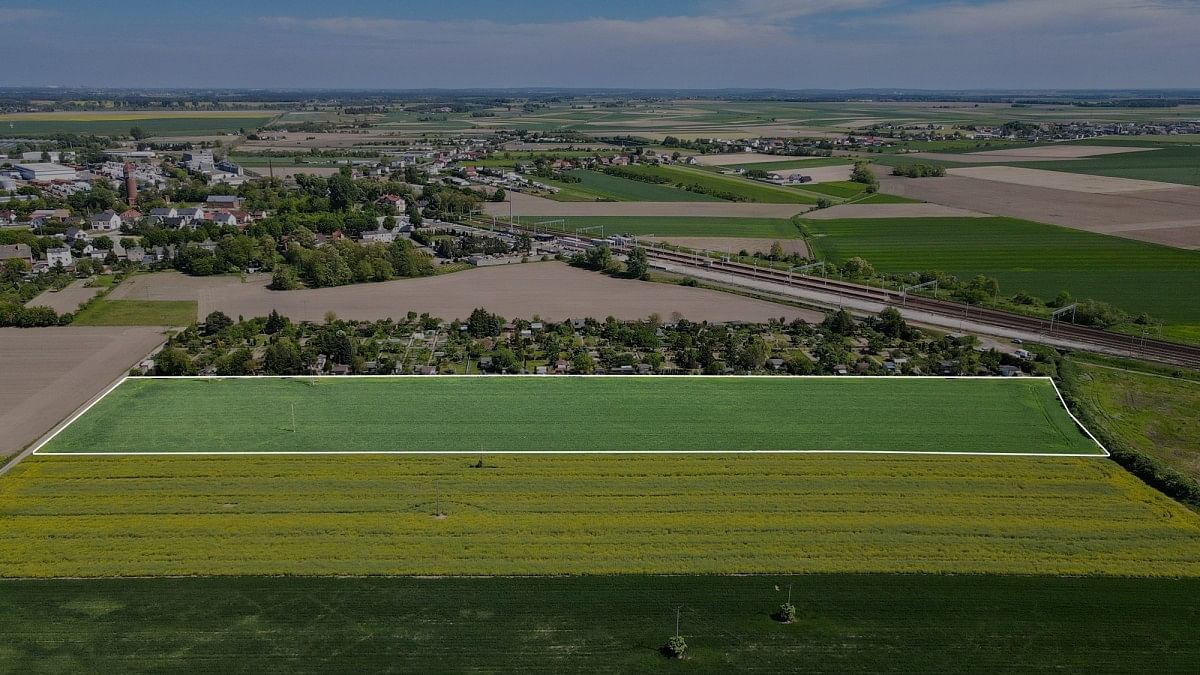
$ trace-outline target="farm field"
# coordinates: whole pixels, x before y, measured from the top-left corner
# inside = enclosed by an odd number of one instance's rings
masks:
[[[1009,218],[898,218],[891,219],[805,220],[814,235],[809,247],[837,262],[860,255],[882,272],[939,271],[969,278],[981,274],[999,279],[1002,293],[1007,295],[1022,290],[1049,299],[1065,288],[1075,297],[1107,301],[1134,314],[1143,312],[1171,324],[1200,324],[1200,307],[1193,300],[1200,292],[1200,253]]]
[[[669,236],[723,237],[741,237],[795,239],[802,235],[791,219],[769,218],[674,217],[667,216],[659,217],[616,216],[602,217],[568,216],[554,219],[566,221],[555,226],[571,231],[578,228],[601,226],[605,235],[618,234]],[[531,223],[537,220],[524,219]]]
[[[730,164],[720,167],[749,170],[761,170],[770,172],[775,171],[845,165],[854,161],[845,157],[795,157],[784,159],[777,159],[770,161],[747,163]]]
[[[866,185],[849,181],[833,181],[825,183],[804,184],[798,187],[808,192],[813,192],[844,199],[855,197],[863,193],[866,189]]]
[[[451,274],[327,288],[275,291],[268,289],[269,275],[249,275],[244,282],[237,276],[195,277],[169,272],[133,276],[111,292],[110,299],[177,300],[199,301],[198,318],[218,309],[229,316],[266,316],[274,309],[294,320],[323,321],[326,311],[346,320],[370,320],[403,316],[410,311],[423,312],[448,320],[466,319],[475,308],[483,307],[507,317],[530,317],[537,315],[548,320],[613,316],[620,319],[644,319],[655,313],[666,318],[677,312],[692,321],[759,321],[782,317],[821,321],[822,313],[712,290],[616,278],[552,261],[469,269]]]
[[[632,165],[624,169],[635,173],[669,179],[675,184],[691,185],[696,184],[710,190],[737,195],[746,201],[772,203],[811,204],[816,203],[816,198],[786,187],[782,187],[732,176],[727,176],[707,170],[672,166]]]
[[[164,340],[161,329],[143,327],[129,328],[59,326],[42,328],[0,328],[0,352],[3,356],[3,375],[0,382],[0,461],[31,444],[133,366]]]
[[[157,300],[116,299],[102,298],[81,310],[76,314],[72,324],[82,326],[187,326],[197,320],[197,302],[185,300],[162,301]]]
[[[138,126],[151,136],[168,136],[213,135],[236,132],[240,129],[255,129],[264,125],[278,113],[270,111],[191,111],[183,113],[149,111],[145,112],[132,112],[26,113],[0,114],[0,136],[48,136],[61,133],[128,135],[131,127]]]
[[[574,170],[569,175],[582,179],[580,183],[569,183],[547,179],[540,179],[538,181],[561,188],[560,192],[547,196],[551,199],[563,201],[593,201],[597,200],[678,202],[723,201],[716,197],[698,193],[690,192],[667,185],[659,185],[621,178],[590,170]]]
[[[880,176],[881,188],[886,192],[939,204],[1039,222],[1061,225],[1084,231],[1106,234],[1182,248],[1198,249],[1200,245],[1200,188],[1182,186],[1175,188],[1111,194],[1097,194],[953,176],[914,179]]]
[[[1200,589],[1197,579],[1069,578],[1022,576],[806,575],[765,577],[617,577],[417,579],[407,578],[219,578],[14,581],[0,583],[0,619],[7,627],[1,654],[16,673],[49,670],[80,672],[176,671],[267,672],[305,670],[462,672],[480,670],[519,670],[523,672],[633,672],[665,668],[656,648],[673,631],[674,607],[681,607],[681,630],[689,643],[689,672],[757,671],[920,672],[1002,671],[1103,672],[1152,660],[1157,673],[1189,672],[1200,654],[1189,630],[1200,619],[1193,600]],[[785,626],[770,618],[790,584],[800,619]]]
[[[1200,144],[1194,145],[1176,142],[1151,142],[1138,139],[1138,146],[1126,146],[1130,152],[1103,155],[1080,159],[1057,161],[1040,161],[1028,164],[1017,163],[1014,165],[1040,169],[1121,178],[1200,186]],[[1108,139],[1096,139],[1095,144],[1110,145]],[[1156,148],[1151,151],[1137,151],[1144,148]]]
[[[480,455],[106,456],[77,457],[37,454],[16,465],[0,482],[0,577],[79,577],[183,575],[488,575],[884,572],[1200,576],[1200,515],[1168,499],[1105,458],[917,455],[483,455],[484,466],[476,468]]]
[[[1073,423],[1048,380],[893,378],[725,378],[721,377],[567,378],[398,378],[372,378],[128,379],[41,448],[38,453],[307,452],[673,452],[733,452],[740,451],[1013,453],[1098,455],[1104,452]],[[470,410],[466,419],[447,420],[446,410]],[[552,421],[571,420],[569,427]]]

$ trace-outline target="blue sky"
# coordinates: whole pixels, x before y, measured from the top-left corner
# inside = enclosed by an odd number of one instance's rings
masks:
[[[558,86],[562,87],[783,88],[1051,88],[1200,87],[1200,0],[510,0],[503,2],[484,0],[241,0],[237,2],[46,0],[5,0],[0,9],[0,28],[8,54],[0,84],[187,87],[342,87],[381,88]]]

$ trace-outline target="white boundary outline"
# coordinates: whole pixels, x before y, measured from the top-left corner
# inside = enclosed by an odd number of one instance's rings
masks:
[[[448,375],[336,375],[148,376],[126,376],[119,379],[39,442],[31,454],[41,456],[195,456],[382,455],[480,455],[480,451],[466,450],[439,451],[433,450],[407,450],[221,451],[137,452],[53,452],[38,454],[42,448],[109,394],[128,380],[209,380],[272,379],[283,380],[328,379],[339,380],[370,379],[515,378],[561,379],[565,377],[596,379],[622,378],[641,379],[653,378],[684,379],[745,379],[800,380],[825,379],[848,380],[984,380],[1000,382],[1017,382],[1035,380],[1049,380],[1061,405],[1075,424],[1099,447],[1103,454],[1089,453],[988,452],[883,450],[535,450],[525,451],[503,450],[484,451],[483,455],[638,455],[643,454],[686,455],[756,454],[897,455],[1031,457],[1064,457],[1107,458],[1112,454],[1070,410],[1052,378],[1047,376],[1004,378],[992,376],[904,376],[818,375],[796,376],[764,375],[638,375],[634,376],[558,375],[553,376],[529,374],[501,375],[452,374]]]

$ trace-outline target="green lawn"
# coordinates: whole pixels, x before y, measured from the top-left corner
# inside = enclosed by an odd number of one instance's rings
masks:
[[[723,217],[649,217],[627,216],[592,217],[583,216],[567,217],[548,217],[540,220],[562,220],[566,222],[555,226],[570,231],[581,227],[603,226],[605,235],[619,234],[671,236],[718,237],[739,237],[789,239],[798,238],[802,235],[791,219]],[[540,219],[530,218],[522,221],[534,222]]]
[[[362,451],[721,451],[752,450],[1043,453],[1100,454],[1099,448],[1076,428],[1047,380],[835,379],[819,378],[424,378],[350,379],[267,378],[244,380],[176,379],[129,379],[47,444],[39,452]],[[290,419],[295,406],[296,432]]]
[[[791,188],[764,183],[698,168],[677,166],[632,165],[624,169],[640,174],[665,178],[678,185],[688,185],[697,184],[711,190],[738,195],[746,201],[769,203],[785,203],[808,204],[816,203],[816,198],[799,192]]]
[[[1068,290],[1076,297],[1108,301],[1134,314],[1143,312],[1171,324],[1200,325],[1200,253],[1010,218],[909,218],[885,219],[805,220],[816,237],[809,242],[819,253],[836,262],[855,256],[864,257],[881,272],[938,271],[966,277],[982,274],[999,278],[1002,293],[1009,295],[1023,290],[1050,300],[1061,290]]]
[[[608,577],[417,579],[409,578],[212,578],[26,581],[0,583],[0,620],[6,628],[0,657],[11,672],[447,672],[604,673],[687,671],[700,673],[769,672],[959,673],[964,672],[1125,672],[1190,673],[1200,659],[1200,641],[1194,640],[1200,580],[982,576],[814,575],[790,577]],[[685,662],[671,663],[656,650],[673,631],[676,607],[689,648]],[[785,598],[791,584],[799,620],[784,626],[769,616]]]
[[[141,325],[186,326],[197,321],[197,301],[164,301],[124,299],[112,300],[101,298],[78,312],[71,324],[89,326],[136,326]]]
[[[622,201],[689,202],[700,201],[721,201],[719,198],[679,189],[668,185],[654,184],[612,176],[597,171],[585,170],[574,170],[569,175],[582,179],[580,183],[569,183],[541,178],[534,179],[540,182],[561,188],[561,192],[550,197],[560,201],[592,201],[599,199]]]

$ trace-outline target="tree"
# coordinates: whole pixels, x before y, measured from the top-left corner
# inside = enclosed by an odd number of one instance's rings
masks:
[[[505,190],[502,188],[498,188],[493,194],[491,198],[491,202],[502,202],[506,201],[507,197]]]
[[[347,172],[343,171],[328,178],[329,201],[330,209],[337,211],[346,211],[361,199],[361,191]]]
[[[649,277],[649,266],[648,257],[645,249],[639,246],[635,246],[629,252],[626,267],[627,274],[633,278],[645,280]]]
[[[868,163],[864,161],[855,162],[850,178],[852,182],[863,184],[867,186],[867,192],[875,192],[878,188],[878,182],[875,176],[871,170]]]
[[[129,135],[136,141],[142,140],[146,138],[147,134],[143,128],[139,126],[134,126],[130,128]]]
[[[777,618],[780,622],[789,624],[794,622],[796,619],[796,608],[790,601],[781,604],[779,612],[777,614]]]
[[[207,315],[204,322],[204,334],[209,336],[214,335],[233,325],[232,319],[220,311],[215,311]]]
[[[303,372],[303,361],[299,348],[294,341],[285,337],[277,340],[268,347],[264,355],[263,369],[267,374],[278,375],[286,375],[299,374]]]
[[[863,258],[856,256],[849,259],[841,266],[840,270],[844,275],[853,279],[857,279],[871,277],[875,275],[875,271],[872,265]]]
[[[493,351],[492,358],[492,363],[495,370],[510,372],[514,372],[518,369],[519,362],[516,355],[513,350],[507,347],[502,346]]]
[[[155,370],[158,375],[171,376],[195,375],[197,370],[190,357],[186,351],[173,347],[166,347],[154,357]]]
[[[493,337],[499,335],[503,327],[504,321],[502,317],[492,314],[481,308],[477,308],[472,312],[467,321],[468,333],[473,337]]]
[[[270,313],[265,323],[264,332],[269,335],[273,335],[287,328],[290,324],[289,319],[283,316],[273,309]]]
[[[591,375],[594,371],[594,362],[590,354],[585,351],[579,351],[572,357],[571,366],[572,371],[578,374],[584,374]]]
[[[274,290],[292,290],[299,287],[299,283],[297,277],[295,268],[290,265],[282,264],[276,266],[272,274],[272,280],[269,287]]]
[[[851,315],[846,309],[839,309],[838,311],[828,314],[822,324],[825,328],[835,335],[848,336],[853,334],[855,329],[855,325]]]
[[[780,260],[784,259],[785,255],[784,249],[779,241],[774,241],[770,248],[770,258],[773,260]]]

